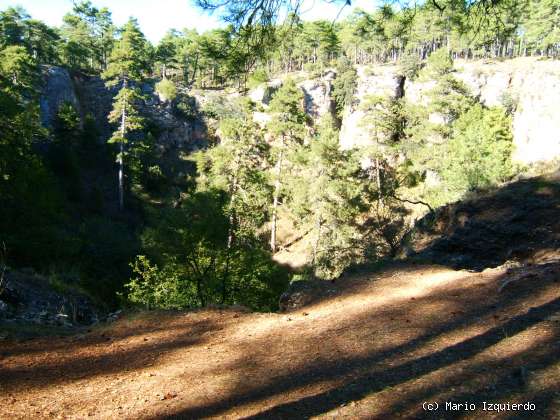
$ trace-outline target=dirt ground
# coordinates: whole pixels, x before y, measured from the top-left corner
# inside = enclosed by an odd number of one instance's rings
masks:
[[[0,342],[0,418],[7,419],[73,418],[132,419],[180,418],[308,418],[313,417],[358,419],[423,418],[560,418],[560,262],[507,270],[501,268],[474,273],[435,266],[398,265],[377,274],[357,276],[333,283],[331,296],[318,303],[289,314],[263,314],[217,309],[184,313],[154,312],[128,315],[115,323],[74,337],[34,339],[22,342]],[[484,411],[483,403],[533,403],[534,411]],[[446,409],[445,403],[475,403],[476,411]],[[426,411],[427,403],[439,403],[439,410]]]

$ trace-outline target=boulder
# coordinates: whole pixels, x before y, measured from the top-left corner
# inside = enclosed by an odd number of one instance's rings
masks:
[[[304,280],[300,281],[296,281],[291,283],[288,289],[280,296],[279,303],[279,308],[280,312],[286,312],[298,309],[320,299],[324,294],[326,282],[317,280]]]

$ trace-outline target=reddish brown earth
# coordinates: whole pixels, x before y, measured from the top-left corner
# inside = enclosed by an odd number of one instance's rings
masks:
[[[435,266],[397,265],[380,273],[353,277],[334,283],[330,298],[290,314],[262,314],[219,309],[180,313],[154,312],[128,315],[115,323],[79,336],[0,343],[0,417],[4,419],[77,418],[127,419],[182,418],[303,418],[316,417],[357,419],[428,418],[560,418],[560,263],[553,262],[516,269],[493,269],[478,274]],[[535,411],[482,412],[482,402],[534,403]],[[445,411],[444,402],[475,402],[479,411]],[[423,402],[438,402],[441,409],[432,413],[423,410]],[[514,280],[498,291],[507,279]]]

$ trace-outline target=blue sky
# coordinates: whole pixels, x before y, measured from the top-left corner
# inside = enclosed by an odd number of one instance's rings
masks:
[[[219,20],[200,11],[191,4],[190,0],[91,0],[97,8],[107,7],[111,10],[114,22],[119,26],[127,21],[131,15],[137,18],[143,31],[152,42],[158,42],[168,29],[194,28],[201,32],[219,26]],[[63,15],[70,11],[72,7],[72,0],[0,0],[0,11],[10,6],[22,6],[34,18],[42,20],[52,26],[57,26],[61,24]],[[333,20],[337,15],[341,6],[327,3],[323,0],[306,0],[302,8],[305,13],[301,16],[306,20],[323,19]],[[353,8],[358,7],[370,11],[374,9],[375,0],[355,0],[352,7],[346,7],[341,15],[347,15]]]

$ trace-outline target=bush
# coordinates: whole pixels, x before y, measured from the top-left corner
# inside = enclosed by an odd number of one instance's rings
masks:
[[[399,72],[409,80],[415,80],[418,76],[421,69],[422,65],[421,61],[417,54],[409,52],[401,57],[399,61]]]
[[[500,101],[505,110],[508,115],[513,115],[516,111],[518,107],[519,103],[519,93],[509,91],[504,91],[500,97]]]
[[[475,105],[457,120],[453,128],[453,134],[451,140],[444,146],[441,173],[445,186],[459,198],[465,192],[487,187],[503,182],[512,176],[514,172],[511,160],[511,155],[513,149],[511,127],[511,120],[501,108],[484,108],[480,105]]]
[[[195,119],[198,115],[198,111],[196,102],[195,98],[192,97],[185,94],[177,95],[175,106],[175,110],[177,114],[181,117],[191,121]]]
[[[346,58],[341,58],[337,64],[337,77],[333,83],[333,95],[335,100],[337,113],[338,117],[341,118],[345,108],[349,107],[353,104],[357,81],[357,73],[351,62]]]
[[[322,76],[322,68],[320,64],[318,63],[306,63],[303,67],[304,71],[308,73],[308,78],[312,79],[319,78]]]
[[[447,75],[453,71],[453,61],[446,49],[439,49],[431,54],[428,58],[427,65],[424,70],[423,74],[428,78],[436,79],[443,76]]]
[[[167,266],[162,270],[156,265],[152,265],[147,256],[139,255],[131,265],[134,276],[125,286],[128,290],[128,299],[133,303],[142,305],[149,309],[178,309],[192,307],[196,306],[196,291],[191,284],[180,280],[179,272],[171,269],[173,266]]]
[[[253,89],[264,83],[268,82],[269,81],[269,77],[265,69],[261,68],[257,69],[249,76],[248,81],[248,85],[249,89]]]
[[[160,97],[164,102],[172,102],[177,96],[177,89],[175,85],[170,79],[164,79],[157,83],[155,87],[156,91]]]

